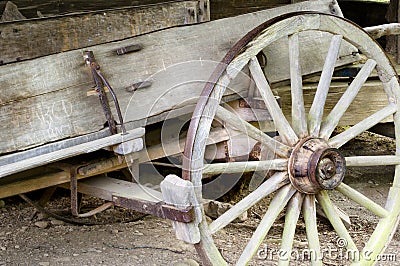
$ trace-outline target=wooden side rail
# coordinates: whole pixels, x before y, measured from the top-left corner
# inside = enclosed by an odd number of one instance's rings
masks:
[[[145,134],[145,128],[138,128],[128,131],[125,135],[118,134],[74,146],[56,151],[29,158],[9,164],[5,165],[0,168],[0,178],[37,167],[82,154],[88,153],[125,142],[140,138]]]

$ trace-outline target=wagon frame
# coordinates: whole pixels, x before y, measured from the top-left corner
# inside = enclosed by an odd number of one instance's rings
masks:
[[[279,213],[288,205],[281,249],[290,253],[297,220],[302,211],[305,221],[309,248],[317,251],[311,259],[312,264],[322,264],[316,219],[316,201],[320,204],[326,216],[339,236],[346,240],[349,250],[358,250],[343,222],[348,217],[339,213],[326,191],[335,189],[381,218],[377,228],[364,249],[370,251],[374,258],[385,249],[396,229],[400,214],[397,169],[400,162],[397,155],[353,157],[344,157],[338,149],[354,137],[382,121],[394,121],[398,146],[398,104],[400,89],[396,71],[380,47],[366,31],[373,35],[396,34],[400,27],[396,24],[362,29],[341,17],[341,10],[335,2],[321,1],[310,1],[293,5],[191,26],[166,29],[115,42],[38,58],[17,63],[11,61],[0,67],[3,81],[10,89],[1,100],[3,117],[14,114],[24,102],[48,94],[54,97],[51,121],[62,126],[65,120],[55,121],[56,116],[72,117],[73,109],[78,107],[80,102],[71,92],[85,88],[88,106],[87,118],[64,137],[63,130],[54,134],[28,136],[19,120],[11,130],[3,129],[9,139],[4,140],[0,160],[0,198],[59,185],[71,189],[71,213],[77,217],[87,217],[112,206],[120,206],[172,220],[177,238],[195,245],[204,265],[223,265],[227,263],[213,242],[212,235],[266,196],[275,193],[268,210],[236,265],[247,265],[265,237]],[[210,224],[206,222],[203,204],[202,180],[214,174],[258,172],[264,175],[255,190]],[[384,208],[342,182],[347,166],[396,165],[396,174]],[[370,75],[376,75],[381,83],[387,100],[364,119],[353,123],[352,127],[332,138],[330,136]],[[170,40],[157,46],[162,50],[186,48],[176,60],[187,59],[185,63],[174,62],[171,57],[161,58],[164,69],[146,77],[128,81],[116,71],[123,68],[123,73],[136,69],[141,73],[149,73],[147,68],[139,69],[141,59],[155,56],[148,49],[153,42],[179,35],[189,31],[182,48]],[[169,174],[160,184],[161,192],[140,184],[139,164],[182,153],[185,140],[184,154],[181,160],[182,178]],[[353,81],[324,118],[324,108],[334,70],[354,62],[363,62]],[[202,40],[215,28],[228,29],[228,24],[237,22],[244,27],[230,31],[229,41],[214,38],[214,45],[224,46],[216,55],[227,53],[219,64],[201,57],[208,40]],[[154,99],[161,102],[143,113],[140,107],[140,97],[161,94],[157,86],[176,86],[178,92],[204,86],[202,94],[196,89],[188,94],[191,99],[170,104],[177,92]],[[160,143],[145,147],[145,127],[163,121],[179,120],[186,116],[186,121],[161,129]],[[192,20],[185,19],[185,23],[203,22],[209,18],[208,1],[199,1],[193,6],[185,7]],[[303,93],[303,77],[314,77],[316,72],[320,74],[315,96],[310,107],[305,108]],[[79,213],[79,193],[96,196],[109,202],[88,213]],[[278,86],[290,84],[291,106],[291,122],[283,111],[285,107],[272,92]],[[98,175],[129,167],[133,180],[126,181]],[[309,45],[320,44],[319,54],[325,47],[328,54],[313,58],[312,63],[300,64],[308,55],[303,51],[311,51]],[[49,73],[55,74],[67,65],[66,71],[47,84],[36,83]],[[14,90],[22,83],[14,81],[16,76],[32,77],[20,91]],[[363,265],[372,264],[375,260],[361,256],[353,261]],[[189,120],[186,140],[180,139],[179,132]],[[31,97],[24,96],[31,84],[39,86]],[[241,154],[235,153],[234,140],[240,145],[247,146]],[[104,130],[93,130],[89,127],[97,124],[106,121]],[[284,73],[285,64],[279,60],[288,55],[289,73]],[[183,75],[194,72],[202,78],[182,79]],[[49,67],[36,75],[35,64]],[[65,95],[78,102],[68,106],[64,100]],[[178,134],[169,139],[166,135],[178,127]],[[39,123],[46,123],[43,112],[37,116]],[[281,256],[279,265],[288,265],[289,261]],[[189,52],[197,42],[200,52]],[[259,21],[266,21],[245,35],[246,31],[257,25]],[[99,96],[101,104],[94,105],[94,96]],[[278,135],[274,138],[265,133],[277,131]],[[86,80],[84,84],[67,85],[80,80]],[[96,114],[96,119],[90,121],[90,111]],[[88,160],[83,155],[91,153],[94,157]],[[121,67],[125,59],[130,68]],[[76,55],[79,51],[81,60],[78,64]],[[247,121],[259,122],[257,127]],[[211,163],[222,158],[225,162]],[[266,155],[266,150],[272,151],[273,155]],[[26,116],[26,123],[34,116]],[[315,41],[315,32],[321,37]],[[20,131],[13,136],[12,130]],[[192,39],[200,37],[201,42]],[[144,53],[137,57],[130,55]]]

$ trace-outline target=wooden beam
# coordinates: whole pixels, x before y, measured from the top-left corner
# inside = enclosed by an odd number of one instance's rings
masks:
[[[165,203],[172,205],[176,208],[181,210],[193,207],[195,208],[194,219],[191,223],[185,223],[174,221],[172,221],[175,232],[177,238],[186,242],[190,244],[195,244],[200,242],[200,236],[199,223],[204,219],[202,215],[202,211],[199,206],[200,206],[195,194],[194,190],[193,183],[188,180],[185,180],[175,175],[169,175],[160,183],[160,187],[162,194],[162,198]]]
[[[0,45],[2,49],[0,60],[3,64],[25,60],[47,55],[86,47],[123,39],[171,27],[175,26],[192,24],[198,22],[197,14],[199,9],[198,5],[198,1],[182,1],[178,2],[171,2],[154,5],[138,7],[121,8],[112,10],[82,13],[39,19],[21,21],[10,23],[0,23],[0,30],[3,36],[0,39]],[[8,16],[6,21],[17,20],[12,19]]]
[[[113,195],[117,195],[122,197],[133,198],[139,198],[143,200],[154,202],[158,202],[162,200],[162,196],[160,192],[147,187],[141,186],[136,183],[134,183],[104,176],[97,176],[95,177],[87,178],[83,180],[78,182],[78,191],[82,193],[100,198],[109,201],[113,201]],[[69,189],[70,187],[69,183],[66,183],[60,186]]]
[[[101,11],[125,7],[140,6],[153,5],[168,2],[164,0],[118,0],[114,1],[100,0],[95,1],[73,0],[66,0],[62,1],[56,0],[12,0],[18,6],[22,13],[26,15],[29,18],[34,18],[38,17],[38,12],[42,15],[48,17],[62,14],[82,12],[83,11]],[[182,3],[182,0],[178,1]]]
[[[366,27],[363,29],[368,32],[373,38],[377,39],[383,36],[394,35],[399,35],[400,33],[400,23],[390,23],[388,24],[380,25],[376,26]]]
[[[138,128],[123,134],[118,134],[97,140],[85,143],[64,149],[59,150],[13,163],[1,167],[0,172],[0,178],[40,166],[75,156],[82,154],[88,153],[107,147],[122,143],[123,142],[139,138],[140,138],[145,134],[144,128]]]

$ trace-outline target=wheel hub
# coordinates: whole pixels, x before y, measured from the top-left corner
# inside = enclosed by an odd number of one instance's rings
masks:
[[[292,185],[300,192],[308,194],[314,194],[321,190],[325,189],[330,190],[335,188],[340,184],[344,177],[345,173],[345,158],[339,150],[330,147],[325,140],[318,138],[307,138],[300,141],[295,147],[289,159],[289,175]]]

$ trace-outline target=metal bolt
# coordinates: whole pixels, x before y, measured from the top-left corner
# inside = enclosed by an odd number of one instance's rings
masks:
[[[135,52],[139,51],[143,49],[143,46],[140,44],[132,44],[134,45],[125,46],[127,47],[122,47],[116,50],[117,55],[123,55],[128,53]]]
[[[323,158],[320,162],[318,166],[319,170],[319,174],[321,178],[326,180],[332,178],[336,173],[336,168],[334,163],[331,159],[327,158]]]

